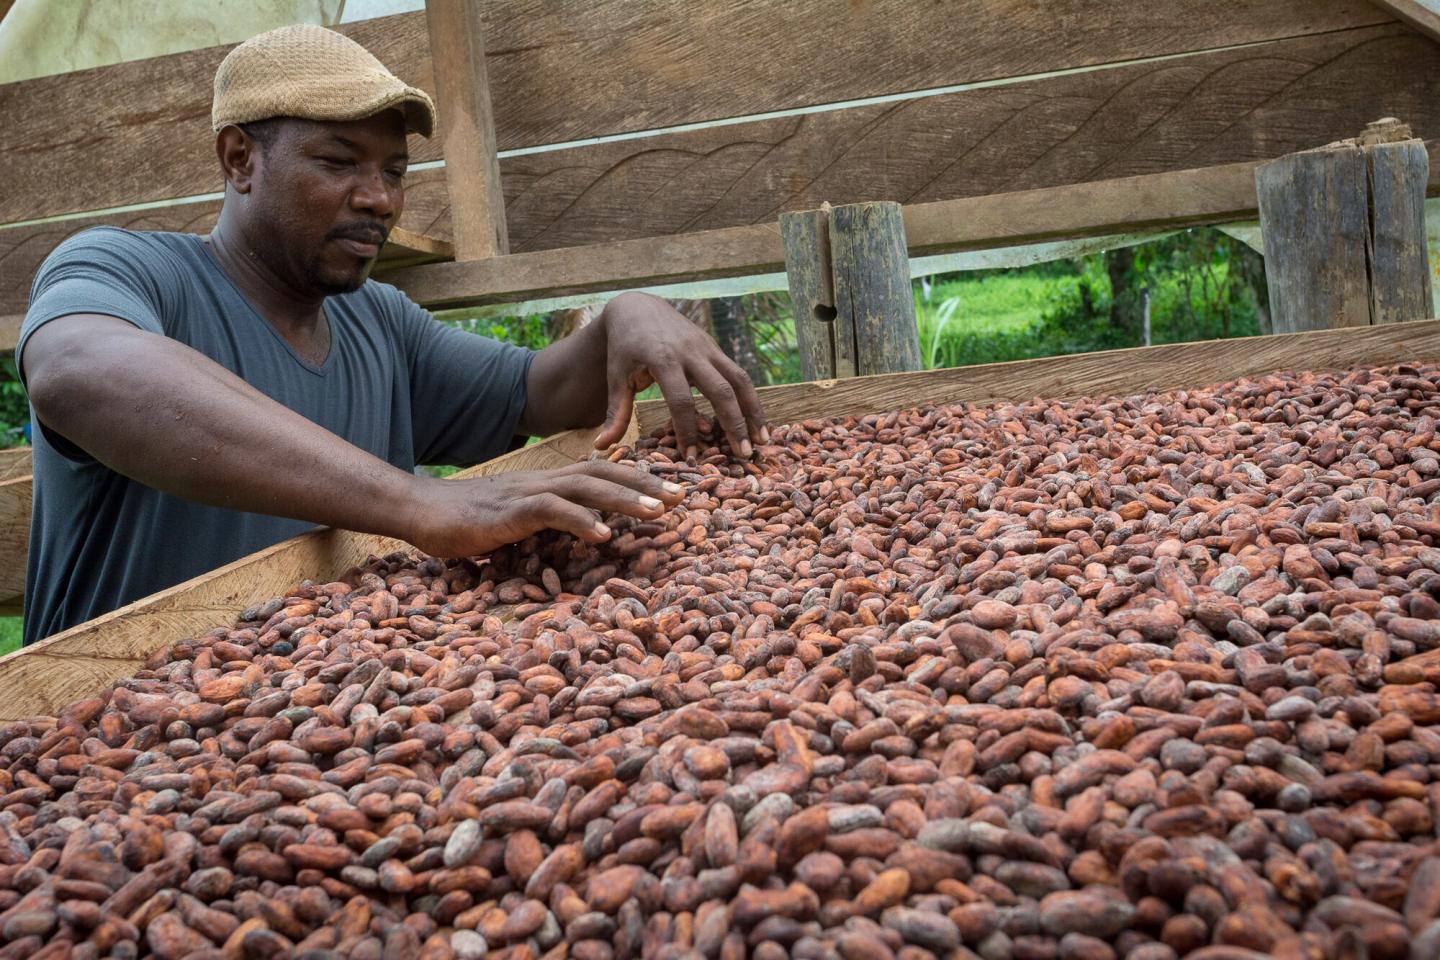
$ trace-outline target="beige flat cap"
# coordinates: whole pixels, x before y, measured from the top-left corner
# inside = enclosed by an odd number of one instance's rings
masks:
[[[341,33],[314,25],[293,25],[263,33],[237,46],[226,57],[215,74],[211,125],[216,132],[226,125],[247,123],[282,116],[324,121],[347,121],[369,117],[388,109],[402,110],[408,130],[429,138],[436,122],[434,104],[425,92],[402,82],[365,48]]]

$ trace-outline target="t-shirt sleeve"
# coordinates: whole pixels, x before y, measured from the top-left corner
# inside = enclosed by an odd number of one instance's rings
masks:
[[[16,350],[17,364],[23,364],[23,350],[31,335],[46,323],[63,316],[88,313],[118,317],[148,332],[164,335],[162,293],[154,275],[145,265],[153,263],[158,252],[140,236],[113,228],[94,228],[80,232],[61,243],[43,262],[32,285],[29,305],[21,329]]]
[[[396,290],[393,294],[402,316],[404,342],[408,345],[415,458],[417,464],[473,465],[493,458],[512,449],[526,402],[526,382],[533,352],[458,329],[439,321]]]
[[[15,352],[17,367],[24,383],[23,353],[30,337],[45,324],[60,317],[77,314],[98,314],[116,317],[148,332],[164,335],[161,285],[148,267],[157,266],[158,251],[141,236],[120,229],[103,227],[85,230],[63,241],[43,262],[32,285],[29,305],[22,324]],[[88,462],[92,459],[86,452],[36,418],[35,425],[56,450],[71,461]]]

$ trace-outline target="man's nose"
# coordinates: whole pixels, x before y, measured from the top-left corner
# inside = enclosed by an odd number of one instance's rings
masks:
[[[379,217],[388,219],[394,213],[395,201],[385,181],[383,173],[377,171],[368,175],[362,175],[351,193],[351,203],[353,208],[369,212]]]

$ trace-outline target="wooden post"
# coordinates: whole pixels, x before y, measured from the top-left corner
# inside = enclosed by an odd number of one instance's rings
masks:
[[[1256,179],[1273,328],[1276,334],[1370,324],[1370,301],[1367,261],[1369,230],[1364,153],[1357,145],[1343,144],[1287,155],[1258,168]]]
[[[1422,141],[1411,138],[1409,127],[1389,118],[1371,124],[1360,137],[1277,159],[1257,168],[1256,181],[1273,330],[1278,333],[1424,319],[1431,313],[1431,292],[1424,215],[1429,158]]]
[[[915,371],[922,368],[903,217],[900,204],[893,202],[870,202],[838,206],[831,210],[830,239],[837,315],[847,315],[856,335],[856,368],[860,375]]]
[[[812,380],[918,370],[921,366],[917,325],[910,283],[907,246],[900,205],[892,202],[869,202],[782,214],[780,225],[804,379]]]
[[[455,258],[460,261],[481,259],[509,253],[494,126],[485,61],[481,11],[483,5],[473,0],[426,0],[426,15],[437,96],[438,119],[449,194]]]
[[[1433,311],[1430,268],[1428,260],[1425,214],[1425,197],[1429,171],[1428,154],[1422,141],[1412,140],[1367,146],[1369,200],[1373,231],[1371,277],[1372,291],[1371,316],[1374,324],[1427,319]]]
[[[855,376],[856,372],[854,349],[855,340],[853,326],[839,320],[835,302],[829,233],[829,204],[817,210],[782,213],[779,222],[785,254],[786,269],[795,320],[796,335],[803,379],[807,381]]]

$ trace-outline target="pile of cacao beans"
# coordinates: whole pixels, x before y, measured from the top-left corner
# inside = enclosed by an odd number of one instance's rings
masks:
[[[1332,374],[1281,374],[1204,389],[1130,397],[941,407],[779,426],[752,462],[713,446],[688,463],[665,435],[613,455],[686,486],[686,502],[658,522],[612,519],[615,537],[598,548],[547,533],[487,557],[453,562],[400,553],[245,611],[240,622],[165,647],[135,676],[59,712],[0,728],[0,958],[644,958],[1098,960],[1440,957],[1440,501],[1440,367],[1425,365]]]

